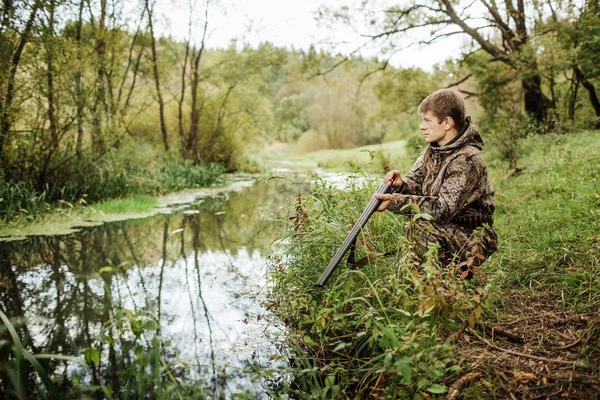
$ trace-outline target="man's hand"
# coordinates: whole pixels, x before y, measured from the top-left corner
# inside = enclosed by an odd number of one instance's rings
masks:
[[[377,211],[381,212],[386,210],[389,206],[391,204],[392,196],[391,194],[376,193],[375,195],[374,193],[374,197],[380,200],[382,200],[382,202],[376,211]]]
[[[390,170],[384,177],[384,183],[389,183],[392,187],[396,188],[400,188],[403,184],[403,181],[400,172],[397,170]]]

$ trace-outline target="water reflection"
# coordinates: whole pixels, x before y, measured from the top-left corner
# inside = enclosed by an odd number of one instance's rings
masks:
[[[273,367],[271,357],[277,353],[276,345],[267,333],[277,329],[264,318],[265,311],[261,305],[265,282],[265,260],[284,218],[277,219],[278,215],[287,215],[290,199],[297,195],[299,187],[286,179],[260,182],[239,192],[202,200],[185,211],[145,219],[113,223],[86,229],[71,235],[51,237],[31,237],[28,241],[0,243],[0,307],[14,321],[22,321],[16,325],[33,353],[58,353],[87,356],[93,367],[87,372],[60,361],[44,360],[45,368],[58,374],[78,374],[89,384],[112,386],[113,393],[130,392],[131,379],[124,372],[141,365],[140,343],[151,349],[156,338],[164,338],[169,347],[163,346],[161,356],[182,368],[182,379],[201,382],[204,391],[226,395],[243,390],[261,396],[263,388],[243,370],[249,362],[263,362]],[[9,352],[6,345],[0,349],[0,380],[7,382]]]

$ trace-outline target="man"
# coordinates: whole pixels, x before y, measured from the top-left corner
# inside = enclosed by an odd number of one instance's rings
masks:
[[[438,254],[442,265],[446,266],[452,262],[463,263],[463,270],[468,269],[471,276],[471,267],[479,265],[497,249],[497,235],[492,228],[495,203],[493,189],[488,181],[486,165],[481,153],[484,143],[477,129],[466,115],[464,101],[458,91],[443,89],[433,93],[423,100],[418,109],[423,119],[420,128],[428,145],[404,179],[398,170],[392,170],[385,175],[384,182],[392,185],[392,194],[375,194],[375,197],[383,201],[377,211],[389,210],[398,214],[406,204],[415,204],[419,206],[420,212],[432,216],[431,220],[419,219],[406,225],[405,229],[406,237],[420,259],[432,244],[439,244]]]

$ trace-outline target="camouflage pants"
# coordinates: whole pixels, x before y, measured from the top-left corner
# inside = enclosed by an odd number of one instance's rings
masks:
[[[408,243],[413,250],[418,259],[422,261],[424,256],[432,245],[436,243],[439,245],[438,256],[443,267],[447,266],[453,261],[459,263],[474,258],[473,266],[479,266],[492,254],[497,250],[498,244],[497,235],[493,229],[481,227],[474,230],[450,223],[446,224],[440,224],[433,221],[419,220],[410,222],[405,225],[405,232]]]

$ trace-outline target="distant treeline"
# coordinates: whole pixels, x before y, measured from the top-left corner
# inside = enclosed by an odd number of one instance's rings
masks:
[[[244,165],[244,150],[269,140],[297,141],[303,150],[350,147],[403,138],[417,127],[414,111],[421,100],[433,90],[454,85],[470,99],[470,110],[481,115],[480,121],[493,130],[506,117],[529,116],[535,131],[595,126],[600,108],[594,89],[599,76],[597,42],[581,46],[586,37],[598,37],[599,21],[597,7],[587,6],[562,17],[550,15],[525,37],[487,38],[495,47],[509,49],[493,58],[483,47],[465,57],[436,66],[432,71],[396,68],[378,60],[332,54],[321,51],[277,48],[267,42],[254,48],[234,42],[226,49],[210,48],[212,2],[186,3],[190,36],[180,41],[156,35],[156,2],[149,0],[133,5],[117,1],[8,1],[0,4],[0,179],[6,182],[25,182],[40,191],[50,186],[61,188],[95,174],[110,174],[115,153],[124,153],[131,168],[158,168],[166,162],[219,163],[231,171]],[[542,91],[543,111],[530,110],[531,83]],[[508,51],[515,43],[520,45],[518,53]],[[121,154],[118,167],[127,169]],[[135,150],[143,144],[144,152]]]

